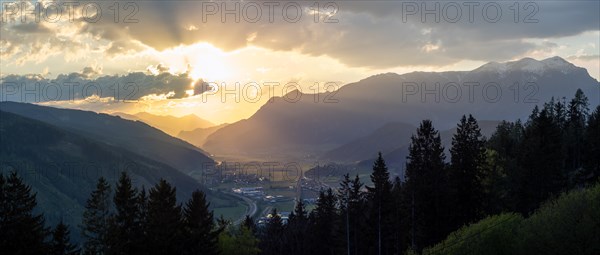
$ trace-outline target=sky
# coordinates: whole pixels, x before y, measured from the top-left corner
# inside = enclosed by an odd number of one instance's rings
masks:
[[[600,76],[600,1],[540,1],[536,2],[490,1],[451,2],[447,1],[284,1],[137,1],[133,2],[91,1],[70,1],[2,1],[0,31],[0,76],[3,96],[0,100],[39,101],[46,105],[84,109],[110,113],[115,112],[135,113],[140,111],[175,116],[194,114],[216,123],[233,122],[250,116],[273,96],[280,96],[295,89],[310,93],[332,90],[375,74],[389,72],[471,70],[491,61],[503,62],[529,57],[537,59],[559,56],[576,65],[587,69],[591,76],[598,80]]]

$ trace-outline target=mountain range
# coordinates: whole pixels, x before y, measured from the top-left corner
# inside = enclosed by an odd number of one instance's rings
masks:
[[[230,125],[227,123],[223,124],[204,128],[198,128],[188,131],[183,130],[178,133],[176,137],[189,142],[199,148],[203,147],[206,140],[211,134],[224,127]]]
[[[139,188],[143,187],[149,189],[162,178],[175,185],[179,199],[184,202],[195,189],[203,189],[198,181],[169,165],[146,156],[129,151],[119,144],[113,144],[75,130],[57,126],[9,112],[4,111],[6,104],[2,103],[0,107],[0,173],[5,174],[15,170],[35,192],[38,205],[36,209],[43,212],[48,223],[52,226],[62,220],[74,228],[72,232],[75,239],[79,239],[79,232],[76,227],[80,223],[85,204],[99,177],[104,176],[113,187],[122,171],[127,172],[132,179],[133,184]],[[16,112],[18,108],[29,107],[23,103],[6,107]],[[208,191],[208,199],[213,201],[214,195]],[[44,108],[34,108],[40,112]],[[44,112],[53,112],[51,108]],[[62,113],[62,117],[71,115]]]
[[[41,211],[50,212],[46,216],[51,223],[63,219],[72,226],[78,225],[83,206],[98,177],[105,176],[113,184],[121,170],[131,174],[137,186],[151,187],[159,178],[165,178],[176,186],[181,199],[185,199],[193,189],[202,187],[190,176],[200,176],[205,168],[216,164],[211,156],[267,160],[303,160],[334,163],[359,169],[369,169],[377,152],[381,151],[392,172],[402,176],[411,136],[422,119],[431,119],[441,135],[443,144],[448,151],[456,125],[463,114],[473,114],[478,120],[483,134],[489,138],[500,120],[514,120],[527,117],[534,105],[539,105],[552,98],[572,97],[579,88],[587,95],[591,108],[600,103],[600,84],[587,71],[557,57],[539,61],[528,58],[506,63],[489,63],[470,71],[436,72],[414,72],[401,75],[390,73],[377,75],[343,86],[339,90],[315,95],[294,91],[282,97],[275,97],[263,106],[251,117],[231,124],[215,125],[194,115],[181,117],[161,116],[144,113],[132,115],[116,112],[117,116],[80,110],[62,109],[24,103],[0,102],[0,171],[4,173],[16,169],[37,193]],[[207,194],[213,206],[227,201],[208,189]]]
[[[572,97],[578,89],[582,89],[589,99],[590,106],[600,103],[600,87],[598,81],[591,77],[586,69],[578,67],[559,57],[552,57],[541,61],[529,58],[503,63],[489,63],[470,71],[430,72],[414,72],[400,75],[392,73],[380,74],[343,86],[336,91],[319,94],[320,101],[315,102],[316,95],[306,94],[296,90],[282,97],[276,97],[264,105],[251,117],[231,124],[216,131],[207,138],[203,148],[215,155],[237,155],[247,157],[279,159],[319,159],[320,157],[353,161],[361,157],[337,152],[353,151],[351,142],[369,135],[386,124],[395,123],[416,126],[422,119],[431,119],[437,129],[444,130],[454,127],[463,114],[472,114],[479,120],[513,120],[526,118],[534,105],[540,105],[552,98]],[[381,149],[389,150],[387,145]],[[344,155],[351,155],[346,160]]]
[[[111,146],[122,148],[132,152],[164,163],[184,173],[200,172],[203,167],[208,167],[214,164],[214,160],[210,158],[206,152],[180,139],[175,138],[149,125],[139,121],[126,120],[119,117],[101,113],[77,110],[55,108],[23,103],[9,102],[0,102],[0,110],[12,113],[43,122],[101,142]]]
[[[145,112],[141,112],[134,114],[129,114],[120,112],[116,112],[111,115],[121,116],[120,117],[131,120],[136,120],[141,121],[149,125],[159,129],[172,136],[177,136],[180,132],[185,131],[191,131],[200,128],[208,128],[216,125],[193,114],[178,117],[167,115],[156,115]]]

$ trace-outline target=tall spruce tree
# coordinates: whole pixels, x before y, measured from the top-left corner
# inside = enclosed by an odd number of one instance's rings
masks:
[[[485,202],[486,212],[489,214],[496,214],[505,211],[513,211],[516,206],[516,201],[512,191],[516,189],[515,185],[519,169],[517,162],[517,156],[520,150],[520,146],[523,138],[524,128],[520,120],[513,123],[504,121],[499,124],[487,143],[487,166],[484,183],[486,191]]]
[[[147,237],[147,232],[148,206],[148,199],[145,187],[142,187],[136,198],[137,212],[135,224],[134,239],[134,248],[137,254],[148,254]]]
[[[375,248],[376,254],[388,254],[392,252],[393,244],[393,231],[390,224],[392,220],[391,216],[392,200],[391,192],[392,186],[388,169],[380,151],[376,160],[373,165],[373,171],[370,177],[373,184],[373,187],[366,186],[368,192],[367,195],[369,197],[370,205],[370,225],[374,226],[375,238],[373,246]]]
[[[367,200],[366,192],[363,192],[363,184],[357,174],[350,184],[349,206],[350,216],[350,221],[353,231],[351,234],[352,243],[354,247],[351,246],[351,250],[353,250],[355,254],[363,254],[367,252],[368,246],[367,241],[363,238],[370,226],[368,224],[366,212],[367,204],[366,200]]]
[[[452,193],[453,221],[453,228],[457,228],[463,225],[479,219],[484,214],[483,201],[484,189],[482,181],[484,177],[485,159],[486,161],[485,148],[485,140],[482,135],[476,119],[471,115],[467,118],[464,114],[458,125],[457,130],[452,139],[452,146],[450,150],[451,158],[451,164],[449,170],[449,182]]]
[[[350,202],[351,184],[351,180],[348,173],[343,176],[342,182],[341,180],[340,185],[337,191],[337,197],[339,214],[341,218],[341,223],[338,229],[337,237],[339,238],[338,243],[340,243],[340,253],[348,254],[352,253],[352,242],[350,238],[354,230],[352,225],[350,222],[350,213],[351,207]],[[365,237],[367,233],[363,233]],[[354,220],[354,217],[351,218]]]
[[[334,245],[337,239],[336,235],[339,222],[336,205],[336,198],[331,188],[330,188],[325,191],[320,191],[316,205],[316,207],[309,216],[311,237],[311,254],[336,254],[336,246]]]
[[[564,174],[570,178],[570,188],[578,184],[576,176],[583,164],[583,159],[585,140],[585,135],[587,120],[589,116],[588,99],[580,89],[578,89],[574,97],[570,102],[568,106],[567,119],[567,123],[564,128],[560,129],[565,133],[563,136],[564,141],[563,146],[565,149],[566,154],[564,167],[565,167]]]
[[[111,193],[111,189],[107,181],[102,177],[100,177],[97,183],[96,188],[91,194],[86,203],[85,209],[81,226],[82,234],[84,241],[83,247],[85,254],[107,254],[109,251],[109,223],[111,215],[111,206],[110,201]]]
[[[447,203],[449,190],[448,186],[446,166],[444,161],[445,157],[444,152],[439,133],[433,126],[430,120],[423,120],[417,130],[417,134],[412,136],[406,168],[406,190],[405,194],[409,202],[410,236],[412,249],[420,251],[420,250],[441,240],[447,235],[450,229],[447,215],[449,211]]]
[[[219,232],[215,230],[215,226],[213,216],[213,212],[209,210],[209,203],[207,202],[205,194],[201,190],[197,190],[192,193],[192,196],[183,209],[184,235],[184,250],[183,254],[205,254],[209,255],[214,254],[218,254],[218,238]]]
[[[405,189],[401,180],[398,176],[394,180],[392,190],[392,201],[393,205],[392,214],[392,220],[391,225],[393,232],[393,242],[392,242],[394,254],[403,254],[408,247],[408,236],[407,234],[409,230],[407,209],[405,198],[407,197],[404,195]]]
[[[307,237],[308,233],[308,217],[306,209],[302,199],[299,199],[296,203],[293,212],[290,214],[288,222],[285,233],[285,241],[288,246],[289,253],[298,255],[305,254],[309,254]]]
[[[589,117],[585,133],[585,142],[586,148],[583,153],[584,159],[585,172],[582,174],[582,178],[588,184],[593,184],[600,180],[600,104],[595,110]]]
[[[176,188],[171,186],[166,180],[161,179],[149,192],[147,223],[147,238],[148,254],[180,254],[182,246],[181,237],[182,232],[181,211],[181,206],[177,204],[176,193]]]
[[[350,254],[364,254],[368,252],[369,246],[373,247],[373,242],[368,241],[375,240],[374,235],[373,226],[369,225],[366,201],[366,194],[362,191],[363,185],[358,175],[351,179],[349,174],[345,174],[343,179],[340,183],[337,196],[339,212],[340,222],[337,235],[340,243],[340,249],[339,253]]]
[[[31,192],[31,187],[25,184],[21,178],[13,170],[6,179],[3,174],[0,174],[0,252],[6,254],[44,254],[47,248],[45,240],[49,233],[49,231],[44,225],[45,220],[42,214],[35,214],[33,211],[37,204],[36,199],[36,194]]]
[[[111,244],[111,254],[139,254],[139,247],[137,241],[141,232],[139,228],[142,227],[138,224],[139,210],[137,189],[132,186],[131,180],[126,172],[122,172],[118,182],[116,183],[114,198],[113,197],[116,213],[111,220],[110,235],[109,239]]]
[[[513,174],[512,180],[514,187],[513,200],[516,201],[514,210],[526,214],[533,212],[536,208],[552,194],[558,195],[566,186],[566,179],[563,173],[562,165],[563,159],[561,140],[561,131],[554,120],[551,110],[552,105],[546,104],[542,110],[534,109],[526,125],[524,132],[523,139],[519,147],[519,152],[517,156],[518,169]]]
[[[52,232],[52,239],[49,246],[49,255],[75,255],[80,253],[80,251],[75,244],[70,242],[70,233],[68,225],[65,225],[61,220]]]

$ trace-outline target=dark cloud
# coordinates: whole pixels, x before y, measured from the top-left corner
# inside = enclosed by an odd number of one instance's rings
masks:
[[[290,3],[281,1],[271,16],[263,1],[246,1],[241,3],[237,13],[241,16],[237,22],[234,15],[225,15],[226,20],[222,21],[223,3],[232,9],[236,1],[210,2],[219,8],[216,14],[205,17],[207,1],[137,1],[138,13],[133,17],[137,22],[116,22],[106,17],[94,23],[78,19],[81,24],[80,32],[88,34],[97,39],[94,43],[106,43],[106,54],[110,56],[139,51],[149,47],[159,50],[201,42],[208,42],[228,51],[254,45],[278,51],[295,51],[314,56],[331,56],[350,66],[382,68],[400,66],[429,65],[445,65],[464,60],[490,60],[501,61],[517,57],[537,49],[551,47],[542,43],[538,45],[524,39],[556,38],[576,35],[586,31],[598,31],[600,1],[548,1],[526,2],[509,1],[489,2],[470,2],[475,4],[471,22],[468,6],[461,2],[433,1],[334,1],[336,8],[326,8],[326,2],[320,2],[321,12],[338,9],[334,17],[338,23],[323,23],[324,13],[316,23],[314,17],[308,10],[315,7],[313,2],[298,2],[303,10],[302,17],[296,22],[288,22],[292,17],[284,15],[283,6]],[[433,15],[426,15],[422,21],[422,7],[434,8],[436,3],[440,6],[437,12],[441,14],[437,23]],[[244,9],[248,5],[260,6],[262,14],[256,22],[252,21],[252,8]],[[501,12],[497,20],[491,21],[495,13],[493,8],[483,11],[486,5],[500,8]],[[416,5],[420,10],[414,15],[407,15],[407,5]],[[456,8],[444,8],[453,3],[460,7],[461,14],[455,23],[451,21],[457,16]],[[6,50],[14,54],[19,41],[15,40]],[[16,32],[34,28],[11,26],[8,30]],[[101,6],[106,10],[112,2]],[[514,13],[517,2],[519,13]]]
[[[193,91],[194,95],[198,95],[203,93],[207,91],[211,91],[213,88],[212,86],[202,80],[197,80],[193,85]]]
[[[12,29],[20,33],[32,33],[47,34],[52,33],[52,31],[41,23],[31,22],[27,23],[25,23],[17,24],[12,27]]]
[[[99,75],[102,73],[102,69],[98,67],[84,67],[81,73],[83,77],[88,78],[88,79]]]
[[[85,99],[91,96],[96,96],[100,98],[114,98],[119,101],[139,100],[148,95],[169,95],[169,98],[182,98],[187,97],[186,91],[194,89],[195,94],[200,94],[206,91],[207,86],[202,86],[203,82],[197,82],[192,86],[193,80],[185,74],[176,75],[166,72],[154,75],[139,72],[129,73],[125,75],[103,76],[96,78],[89,78],[98,74],[100,70],[87,67],[80,73],[61,74],[53,79],[48,79],[38,75],[8,75],[0,78],[0,89],[2,96],[1,100],[28,102],[63,101],[72,101]]]

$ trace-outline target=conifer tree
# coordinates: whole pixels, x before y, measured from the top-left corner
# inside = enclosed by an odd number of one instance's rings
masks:
[[[512,211],[516,206],[516,201],[513,192],[516,188],[515,183],[519,170],[516,159],[520,149],[519,148],[523,138],[524,128],[519,119],[513,123],[504,121],[499,124],[487,143],[487,166],[484,183],[486,191],[485,198],[485,205],[486,211],[490,214],[495,214],[504,211]]]
[[[111,188],[104,177],[100,177],[97,183],[96,188],[91,194],[86,203],[85,210],[83,214],[83,218],[81,227],[84,240],[83,248],[85,254],[107,254],[109,251],[109,242],[108,238],[109,232],[109,222],[111,215],[111,208],[110,204]]]
[[[52,232],[52,238],[49,249],[49,255],[75,255],[80,253],[79,249],[75,245],[70,242],[70,233],[68,225],[66,225],[61,221],[55,228]]]
[[[296,202],[294,210],[289,216],[289,218],[285,233],[285,242],[288,246],[289,252],[292,254],[308,254],[308,248],[307,250],[308,243],[307,239],[308,231],[308,216],[303,202],[301,199]]]
[[[483,205],[483,200],[484,188],[482,183],[486,158],[485,151],[485,140],[482,135],[476,119],[471,115],[467,118],[464,114],[458,125],[457,130],[452,139],[452,146],[450,150],[451,158],[451,165],[449,169],[449,182],[452,193],[453,220],[454,222],[453,227],[456,228],[479,219],[483,214],[484,210]]]
[[[373,165],[373,171],[370,177],[374,187],[367,186],[369,200],[370,202],[370,212],[369,217],[371,226],[374,226],[374,235],[376,239],[374,240],[373,247],[375,247],[376,254],[386,254],[390,253],[393,246],[393,238],[391,226],[391,207],[392,199],[391,194],[392,184],[390,180],[389,172],[381,153],[380,151],[376,160]]]
[[[577,184],[574,176],[583,165],[583,154],[584,152],[586,124],[589,116],[588,99],[580,89],[578,89],[574,97],[570,102],[568,106],[567,117],[567,125],[561,129],[565,133],[563,136],[566,155],[564,167],[565,167],[565,175],[569,176],[572,180],[570,184],[571,187]]]
[[[373,242],[366,242],[374,239],[373,226],[370,226],[368,221],[368,212],[366,212],[366,195],[362,190],[363,184],[357,174],[352,180],[348,174],[345,174],[338,190],[337,196],[340,220],[338,237],[340,245],[340,253],[349,254],[363,254],[368,252],[368,247],[373,246]]]
[[[311,253],[328,254],[336,254],[336,249],[335,245],[338,222],[338,218],[336,204],[337,203],[336,198],[331,188],[330,188],[325,191],[320,191],[318,199],[316,204],[316,208],[312,211],[309,217],[311,224],[311,228],[309,231],[312,233],[311,238]]]
[[[111,220],[111,233],[109,238],[111,243],[111,254],[138,254],[137,240],[141,232],[139,228],[141,227],[138,223],[139,210],[137,189],[132,186],[131,180],[127,173],[122,172],[118,182],[115,188],[115,192],[113,200],[115,205],[116,213]]]
[[[145,187],[142,187],[136,198],[137,212],[135,219],[134,244],[134,248],[137,254],[148,254],[147,238],[147,230],[148,222],[147,224],[148,212],[148,199]]]
[[[218,247],[217,245],[219,232],[215,230],[215,226],[213,216],[213,212],[209,210],[209,204],[206,199],[205,194],[199,190],[192,192],[192,196],[188,202],[187,202],[183,211],[183,216],[185,233],[184,238],[184,254],[218,254]]]
[[[45,221],[43,215],[34,213],[33,211],[37,204],[36,199],[36,194],[31,192],[31,187],[25,184],[14,170],[5,178],[3,174],[0,174],[0,252],[7,254],[43,254],[46,250],[45,240],[50,231],[43,225]]]
[[[551,106],[547,104],[541,111],[535,108],[526,125],[524,132],[523,139],[519,147],[519,152],[516,157],[518,165],[517,171],[513,172],[511,180],[514,186],[513,199],[516,201],[514,210],[526,214],[533,212],[539,205],[543,201],[553,194],[557,195],[565,188],[567,183],[562,169],[563,155],[561,152],[561,133],[559,128],[554,121],[550,111]]]
[[[339,215],[340,215],[342,224],[340,225],[339,232],[337,235],[340,240],[337,241],[340,243],[340,253],[349,254],[352,249],[351,245],[352,245],[350,238],[352,234],[354,226],[351,226],[350,219],[350,213],[351,207],[350,202],[351,184],[351,180],[347,172],[343,177],[343,178],[337,191],[337,196]],[[363,233],[365,237],[367,233]],[[354,217],[351,218],[354,220]]]
[[[405,252],[408,247],[408,238],[407,234],[409,229],[408,224],[408,218],[407,209],[404,192],[404,187],[398,175],[394,180],[392,190],[392,202],[393,206],[392,211],[392,222],[391,224],[393,232],[392,253],[397,254],[401,254]]]
[[[366,212],[366,200],[367,198],[365,192],[363,192],[363,184],[357,174],[353,180],[350,183],[349,203],[350,221],[353,230],[351,233],[351,243],[355,247],[350,247],[354,252],[354,254],[363,254],[367,252],[368,245],[365,242],[364,238],[364,234],[368,232],[367,229],[369,229]]]
[[[581,179],[585,180],[589,184],[594,184],[600,180],[600,104],[595,110],[589,117],[588,122],[585,133],[585,142],[586,148],[583,153],[585,165],[585,170]]]
[[[406,169],[406,190],[405,194],[409,202],[410,236],[412,249],[418,251],[443,239],[448,233],[450,229],[448,225],[448,185],[444,151],[439,133],[433,126],[430,120],[424,120],[417,130],[417,134],[411,137],[411,141]]]
[[[181,211],[181,206],[177,205],[176,194],[176,188],[171,186],[166,180],[162,179],[149,191],[147,226],[147,244],[149,254],[180,254],[182,246],[181,237],[182,232]]]

